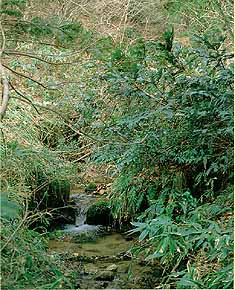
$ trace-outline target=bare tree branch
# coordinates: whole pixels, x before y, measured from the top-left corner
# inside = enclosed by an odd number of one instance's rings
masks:
[[[88,134],[82,131],[75,128],[71,125],[68,123],[67,122],[67,121],[62,114],[53,109],[43,106],[44,105],[35,104],[35,106],[37,106],[45,110],[50,111],[54,113],[60,117],[63,121],[65,125],[69,128],[75,133],[78,135],[87,137],[88,138],[96,142],[100,142],[101,141],[94,138]]]
[[[66,48],[66,47],[61,45],[52,43],[37,41],[34,39],[27,40],[25,39],[15,39],[7,38],[7,42],[10,41],[14,42],[18,42],[33,43],[31,42],[35,43],[36,42],[38,44],[49,46],[57,48]]]
[[[88,49],[95,45],[98,41],[99,40],[95,40],[95,41],[90,43],[90,44],[83,48],[82,49],[73,51],[73,52],[62,55],[50,54],[42,53],[44,54],[36,54],[32,52],[27,51],[22,53],[26,53],[31,55],[40,56],[38,57],[42,56],[45,57],[43,56],[54,57],[58,57],[63,58],[72,56],[77,55],[77,54],[86,52]],[[31,42],[31,43],[35,41],[33,40],[31,41],[24,41],[27,42]],[[16,39],[15,41],[17,41]],[[64,48],[63,46],[62,48]],[[22,41],[23,43],[23,40]]]
[[[0,27],[2,38],[2,44],[0,52],[0,57],[2,57],[3,52],[4,52],[6,40],[5,35],[1,22],[0,23]]]
[[[30,99],[23,95],[20,91],[15,88],[11,82],[9,82],[10,86],[16,93],[16,94],[20,96],[22,98],[12,96],[12,98],[16,98],[31,105],[32,105],[32,106],[36,111],[39,115],[40,113],[35,105]]]
[[[6,74],[3,66],[0,61],[0,71],[2,83],[2,100],[0,110],[0,118],[2,119],[6,111],[9,100],[9,86]]]
[[[67,121],[62,114],[55,110],[48,107],[44,106],[40,104],[36,104],[31,101],[30,99],[23,95],[23,93],[22,93],[15,88],[11,82],[9,83],[12,89],[22,98],[24,98],[20,100],[26,99],[25,100],[25,102],[32,105],[39,115],[40,113],[37,108],[38,107],[48,111],[50,111],[57,115],[63,120],[64,124],[72,130],[72,131],[81,136],[84,136],[94,141],[99,142],[99,141],[88,134],[80,130],[76,129],[68,123],[67,122]]]
[[[45,85],[39,81],[34,79],[34,78],[29,77],[29,76],[22,73],[14,70],[8,66],[4,64],[1,65],[6,68],[6,69],[10,71],[16,75],[17,75],[30,80],[37,84],[45,89],[50,90],[55,90],[55,88],[52,88]]]
[[[4,64],[3,65],[4,67],[16,75],[17,75],[30,80],[34,82],[44,88],[48,90],[57,90],[59,87],[67,84],[78,83],[78,81],[66,81],[57,83],[51,86],[50,87],[45,85],[39,81],[33,78],[31,78],[31,77],[20,72],[16,71],[8,66]],[[54,89],[53,87],[54,85]]]
[[[0,52],[0,71],[2,86],[2,98],[0,110],[0,119],[2,119],[6,111],[9,100],[9,86],[5,70],[2,64],[2,55],[4,51],[5,47],[6,40],[5,35],[1,22],[0,23],[0,27],[2,38],[2,44]]]
[[[36,55],[23,52],[13,51],[9,50],[5,50],[4,53],[10,55],[14,55],[23,56],[36,59],[40,61],[44,62],[51,65],[68,65],[75,64],[79,63],[79,61],[63,62],[52,62],[40,57]]]

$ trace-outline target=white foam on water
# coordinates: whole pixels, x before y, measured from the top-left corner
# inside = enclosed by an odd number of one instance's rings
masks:
[[[66,224],[63,231],[75,232],[79,233],[80,232],[97,231],[100,227],[99,225],[91,225],[85,224],[78,226],[70,224],[67,225]]]

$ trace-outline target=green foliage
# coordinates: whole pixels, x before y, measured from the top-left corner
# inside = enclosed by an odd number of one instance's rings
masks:
[[[169,51],[168,46],[161,45],[159,49],[159,43],[149,42],[145,43],[145,61],[136,57],[136,50],[130,49],[130,55],[126,54],[124,61],[113,64],[112,71],[107,73],[108,82],[112,93],[115,91],[119,101],[119,109],[113,119],[107,122],[104,131],[106,137],[118,139],[116,132],[127,141],[123,146],[120,141],[115,145],[110,144],[104,147],[107,152],[112,151],[121,174],[114,187],[113,203],[116,215],[129,212],[130,216],[141,208],[141,195],[147,195],[149,186],[155,185],[155,196],[151,193],[154,198],[160,195],[169,196],[167,200],[171,200],[170,196],[188,192],[196,199],[201,200],[222,190],[228,182],[232,182],[232,143],[233,137],[232,130],[233,126],[232,122],[233,78],[233,71],[227,60],[231,55],[226,52],[222,45],[224,38],[211,39],[209,35],[197,39],[202,41],[201,47],[186,49],[175,43],[173,49]],[[137,42],[136,46],[140,49],[143,45]],[[139,68],[133,71],[133,67]]]
[[[232,42],[233,34],[232,30],[233,24],[233,17],[232,13],[233,9],[232,5],[232,1],[228,0],[223,1],[215,0],[208,1],[202,0],[177,0],[175,1],[169,1],[165,7],[167,11],[168,16],[172,19],[172,22],[185,26],[186,29],[185,34],[190,35],[196,32],[204,33],[217,29],[218,33],[222,33],[226,30],[226,33]]]
[[[18,18],[22,17],[23,15],[21,11],[21,10],[25,8],[26,2],[26,0],[4,0],[2,1],[1,2],[1,7],[0,14],[11,16]]]
[[[4,32],[8,35],[12,34],[16,37],[20,37],[23,33],[27,38],[45,38],[49,37],[53,40],[57,41],[58,45],[65,45],[69,43],[73,42],[79,38],[81,43],[85,44],[91,38],[91,34],[81,26],[79,22],[66,21],[62,21],[56,17],[48,16],[47,18],[39,16],[34,16],[29,19],[25,20],[24,16],[24,12],[29,1],[23,0],[16,1],[14,0],[5,0],[1,5],[0,13],[8,29]]]
[[[177,283],[177,288],[198,288],[215,289],[223,287],[225,289],[232,288],[233,282],[233,226],[232,220],[226,217],[232,215],[232,188],[229,188],[219,196],[211,203],[204,204],[188,212],[187,216],[179,215],[177,223],[168,215],[168,208],[170,205],[165,206],[159,200],[145,212],[145,214],[139,217],[140,221],[144,218],[145,222],[135,222],[131,223],[136,227],[131,232],[140,232],[139,241],[145,240],[144,246],[134,248],[132,252],[143,253],[147,259],[159,259],[161,263],[169,272],[168,283]],[[187,262],[187,268],[184,267]],[[220,202],[223,200],[224,204]]]
[[[63,164],[56,154],[52,155],[50,151],[43,147],[42,150],[35,150],[26,146],[21,145],[15,141],[10,141],[6,145],[2,144],[1,149],[2,168],[4,168],[8,175],[2,175],[3,180],[2,187],[10,188],[21,184],[27,192],[27,179],[31,176],[34,181],[36,187],[41,185],[45,180],[45,178],[52,180],[58,179],[63,180],[67,176],[69,172],[71,173],[70,169],[67,165]],[[33,172],[43,172],[43,177],[42,175],[39,179],[34,176]]]
[[[62,287],[68,289],[73,289],[72,283],[62,274],[62,269],[57,266],[59,260],[51,257],[46,254],[46,240],[41,235],[34,231],[28,229],[22,224],[22,220],[18,222],[10,222],[1,218],[1,273],[2,277],[1,286],[5,289],[28,289],[33,287],[43,289],[56,289],[53,287]]]
[[[98,161],[116,162],[118,176],[113,186],[111,201],[113,215],[122,222],[138,219],[133,224],[136,228],[131,232],[140,232],[140,243],[144,242],[135,252],[145,254],[147,259],[159,259],[168,272],[168,278],[161,284],[182,285],[187,280],[186,287],[201,287],[205,288],[222,287],[232,287],[232,272],[228,271],[225,276],[225,269],[231,268],[233,243],[232,238],[232,225],[230,219],[222,226],[220,218],[232,212],[231,204],[227,207],[222,207],[223,202],[214,205],[215,201],[233,180],[233,69],[231,59],[233,55],[225,50],[224,35],[215,36],[211,33],[194,37],[193,47],[185,48],[173,41],[173,29],[165,33],[160,41],[149,41],[137,40],[135,44],[125,49],[119,48],[115,50],[103,79],[108,84],[108,92],[117,99],[115,112],[104,124],[102,135],[111,141],[96,155]],[[208,268],[199,273],[199,267],[195,259],[201,255],[208,260]],[[230,194],[226,200],[232,199]],[[219,273],[214,272],[215,267]],[[223,245],[226,250],[222,251]],[[206,212],[208,216],[203,216]]]

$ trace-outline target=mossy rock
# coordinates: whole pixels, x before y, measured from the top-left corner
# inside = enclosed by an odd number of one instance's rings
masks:
[[[70,184],[68,180],[59,178],[51,179],[46,173],[41,170],[36,170],[31,172],[29,176],[27,177],[26,182],[30,187],[33,193],[29,202],[29,209],[34,210],[36,209],[41,211],[44,210],[49,210],[59,208],[58,210],[54,210],[49,223],[50,224],[54,223],[55,226],[67,222],[74,222],[75,218],[75,211],[72,207],[70,208],[64,208],[62,207],[69,205]]]
[[[73,239],[74,242],[76,243],[80,243],[95,242],[99,236],[98,232],[94,231],[85,231],[83,232],[82,232],[76,235]]]
[[[62,207],[66,205],[69,199],[70,189],[70,183],[65,179],[60,179],[56,178],[52,180],[43,173],[42,172],[38,173],[38,171],[36,176],[35,174],[35,178],[33,181],[30,185],[31,188],[34,193],[33,195],[30,203],[31,207],[36,207],[41,210],[49,208],[53,208]]]
[[[107,226],[112,224],[113,222],[113,218],[111,214],[111,210],[108,202],[106,201],[99,201],[90,206],[87,212],[87,218],[86,220],[87,224],[94,225],[103,225]]]

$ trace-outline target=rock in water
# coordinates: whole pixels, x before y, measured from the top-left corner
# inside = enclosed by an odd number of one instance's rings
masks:
[[[112,281],[114,278],[114,273],[111,271],[104,270],[106,271],[102,271],[97,274],[95,279],[97,280],[104,281]]]
[[[107,226],[112,224],[113,220],[113,218],[111,214],[111,210],[108,202],[106,201],[99,201],[90,206],[87,212],[87,216],[86,220],[87,224],[96,225],[102,225]]]
[[[106,271],[116,272],[118,268],[119,267],[115,264],[112,264],[106,268]]]

